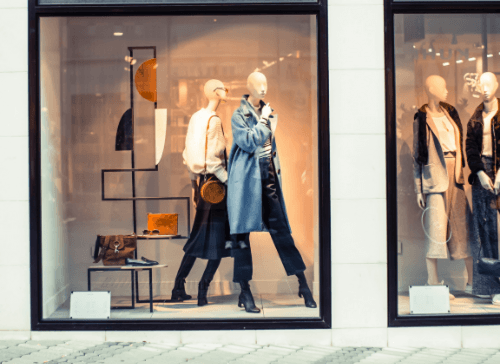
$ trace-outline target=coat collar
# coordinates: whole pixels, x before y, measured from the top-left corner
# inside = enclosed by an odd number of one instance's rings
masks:
[[[245,95],[244,94],[241,100],[240,105],[242,109],[243,113],[245,117],[250,117],[252,114],[257,120],[259,119],[253,107],[248,101],[249,94]],[[265,104],[262,99],[261,101],[260,99],[260,105],[262,108]]]
[[[474,122],[478,122],[484,125],[482,113],[484,110],[484,102],[482,102],[476,109],[471,117],[471,121],[472,119]],[[498,104],[498,108],[497,112],[494,117],[497,121],[500,120],[500,98],[497,98]]]
[[[438,132],[437,128],[431,116],[427,113],[428,105],[429,104],[423,104],[419,110],[419,114],[420,112],[424,117],[431,130],[436,136],[439,135]],[[454,110],[453,106],[443,102],[440,102],[440,106],[441,106],[445,115],[451,123],[455,126],[455,123],[458,127],[458,121],[453,118],[451,114],[452,114],[452,110]]]

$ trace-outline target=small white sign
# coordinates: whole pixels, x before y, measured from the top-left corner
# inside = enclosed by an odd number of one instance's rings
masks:
[[[410,314],[446,314],[450,313],[449,287],[446,285],[438,285],[434,286],[410,286],[409,290],[410,300]]]
[[[107,291],[83,291],[81,292],[75,291],[71,293],[70,300],[70,319],[110,319],[111,299],[111,292]]]

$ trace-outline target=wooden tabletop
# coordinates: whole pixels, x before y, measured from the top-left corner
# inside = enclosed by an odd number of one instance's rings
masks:
[[[96,269],[94,268],[103,269],[115,269],[119,268],[123,270],[152,269],[163,268],[169,266],[165,264],[158,264],[160,265],[142,266],[133,266],[129,265],[117,266],[119,265],[111,266],[97,266],[99,265],[90,266],[89,269]]]
[[[168,235],[150,234],[148,235],[137,235],[137,238],[140,239],[172,239],[179,238],[182,236],[180,235]]]

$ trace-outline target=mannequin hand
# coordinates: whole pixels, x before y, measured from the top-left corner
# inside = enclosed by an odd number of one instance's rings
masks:
[[[417,195],[417,203],[421,209],[424,209],[425,207],[425,200],[423,194],[419,193]]]
[[[262,117],[266,119],[269,119],[269,117],[274,110],[270,107],[269,103],[268,103],[262,108],[261,115]]]
[[[499,194],[500,190],[500,171],[498,171],[496,176],[494,186],[495,194]]]
[[[478,177],[483,188],[493,193],[494,192],[494,188],[493,184],[491,180],[484,171],[479,171],[477,174]]]

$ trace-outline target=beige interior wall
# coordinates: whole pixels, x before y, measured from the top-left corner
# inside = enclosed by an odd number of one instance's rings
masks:
[[[63,171],[63,164],[64,142],[61,132],[61,125],[63,121],[61,117],[62,92],[64,88],[61,84],[61,68],[64,46],[60,36],[66,29],[64,19],[42,19],[43,25],[47,32],[56,36],[43,38],[40,45],[41,52],[40,63],[41,72],[44,76],[41,82],[41,172],[41,185],[44,202],[42,206],[42,240],[44,244],[42,251],[43,312],[45,317],[50,316],[69,296],[70,279],[69,279],[67,225],[65,210],[67,197],[62,190],[67,178]]]

